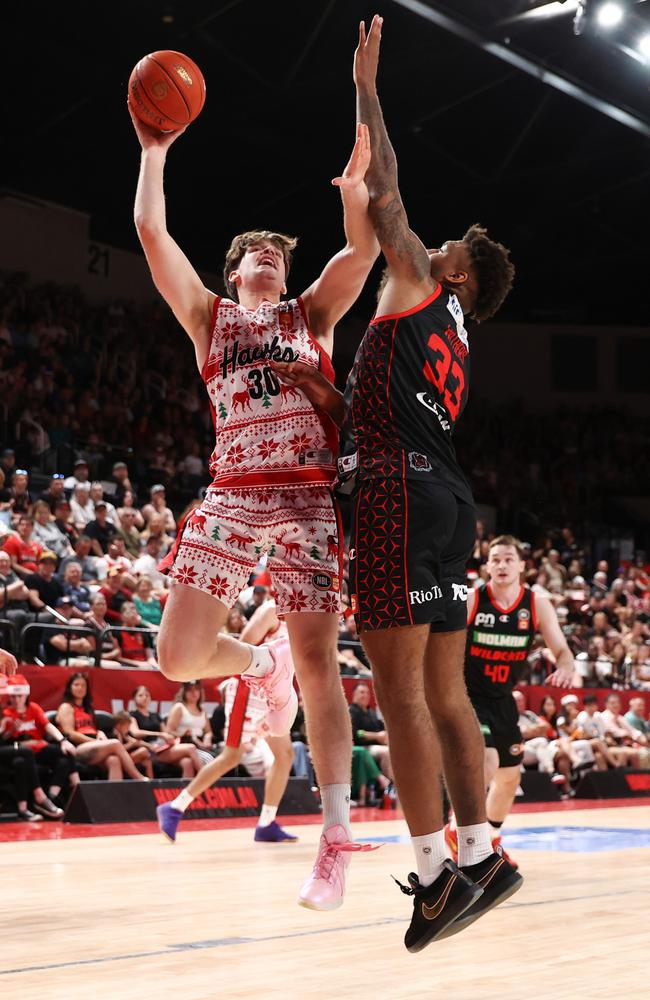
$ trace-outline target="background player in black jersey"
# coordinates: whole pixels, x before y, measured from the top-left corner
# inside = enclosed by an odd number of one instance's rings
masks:
[[[512,806],[520,780],[523,745],[518,723],[518,710],[511,693],[521,676],[534,635],[540,630],[557,663],[547,682],[558,687],[570,687],[574,674],[574,659],[559,624],[555,610],[549,599],[534,593],[521,583],[525,567],[521,543],[511,535],[496,537],[490,544],[487,563],[488,581],[486,586],[469,592],[467,601],[468,625],[465,665],[465,677],[469,695],[481,725],[489,728],[491,746],[486,747],[486,783],[489,787],[486,808],[494,849],[500,844],[500,830]],[[456,859],[458,850],[455,819],[453,815],[445,830],[447,844]]]

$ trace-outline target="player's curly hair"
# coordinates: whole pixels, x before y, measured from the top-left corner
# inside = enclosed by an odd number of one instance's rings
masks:
[[[513,285],[515,270],[509,256],[509,250],[501,244],[489,239],[486,229],[478,224],[472,224],[464,235],[462,241],[467,247],[476,277],[478,289],[472,315],[477,322],[489,319],[497,312]]]
[[[286,274],[288,275],[291,264],[293,252],[299,239],[280,233],[263,230],[245,232],[234,237],[225,258],[223,275],[224,283],[228,294],[231,299],[238,301],[237,285],[229,280],[230,273],[237,268],[248,248],[259,242],[268,242],[278,248],[283,253]]]

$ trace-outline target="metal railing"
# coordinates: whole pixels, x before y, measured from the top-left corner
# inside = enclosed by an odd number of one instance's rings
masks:
[[[86,656],[94,661],[95,666],[99,666],[101,661],[103,640],[109,635],[123,632],[144,634],[152,639],[152,651],[156,654],[155,639],[157,633],[151,629],[144,627],[132,627],[112,625],[100,630],[87,626],[57,623],[36,622],[28,623],[22,627],[18,641],[18,649],[21,662],[26,662],[27,638],[30,634],[38,630],[45,631],[55,634],[65,634],[67,638],[66,651],[60,652],[59,659],[64,658],[67,666],[71,657],[82,655]],[[95,651],[87,654],[78,654],[70,648],[71,640],[81,635],[85,635],[95,639]],[[6,625],[13,629],[13,636],[14,642],[11,648],[15,648],[15,626],[7,620]],[[0,629],[5,621],[0,618]],[[39,644],[44,640],[40,638]]]
[[[37,630],[41,631],[48,631],[54,634],[65,633],[67,638],[67,647],[65,653],[65,665],[67,665],[71,656],[83,655],[94,660],[95,666],[99,666],[101,658],[101,640],[106,631],[100,632],[88,626],[74,625],[64,625],[60,623],[30,622],[22,627],[20,634],[18,646],[19,650],[19,658],[21,662],[27,662],[25,657],[26,647],[26,638],[28,634]],[[91,654],[78,654],[69,648],[73,638],[81,635],[86,635],[95,639],[95,651]]]

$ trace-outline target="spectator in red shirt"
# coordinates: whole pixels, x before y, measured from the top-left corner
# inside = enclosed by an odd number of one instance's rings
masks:
[[[75,760],[76,752],[74,745],[49,721],[40,705],[30,700],[30,686],[25,677],[17,673],[9,678],[5,691],[10,703],[3,711],[1,723],[5,740],[17,742],[34,753],[38,767],[47,769],[50,780],[47,796],[40,787],[34,791],[34,809],[48,818],[62,818],[63,813],[56,801],[68,783],[71,787],[79,783],[79,777]]]
[[[107,608],[105,617],[110,624],[121,624],[121,611],[124,603],[132,599],[132,594],[123,588],[123,581],[124,575],[116,566],[109,570],[104,584],[98,591],[105,597]]]
[[[77,756],[82,762],[105,769],[109,780],[122,780],[125,772],[133,780],[146,780],[137,769],[120,741],[116,739],[110,739],[98,728],[94,714],[91,695],[87,677],[81,673],[75,673],[68,679],[57,715],[57,721],[63,732],[77,748]]]
[[[119,661],[125,666],[158,668],[158,664],[155,659],[153,649],[153,636],[149,636],[142,632],[118,632],[118,640],[122,653]],[[128,628],[143,628],[143,623],[135,605],[130,601],[126,601],[122,606],[122,624]]]
[[[22,515],[18,522],[16,535],[11,535],[5,539],[3,549],[10,554],[12,568],[20,577],[25,578],[37,571],[38,560],[43,550],[42,546],[32,538],[33,521],[30,515]]]

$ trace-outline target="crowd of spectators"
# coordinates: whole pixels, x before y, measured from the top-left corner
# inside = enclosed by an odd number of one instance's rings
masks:
[[[565,795],[570,795],[582,775],[592,769],[603,771],[613,768],[628,767],[650,770],[650,725],[645,700],[641,695],[631,699],[627,713],[622,714],[620,696],[614,692],[607,696],[604,710],[598,711],[598,697],[590,692],[581,697],[573,693],[562,696],[557,703],[555,695],[545,695],[537,714],[527,707],[524,691],[515,689],[514,696],[519,715],[518,721],[524,748],[523,766],[539,770],[552,775],[552,780],[560,785]]]
[[[20,652],[29,660],[45,656],[52,663],[76,653],[80,660],[155,666],[155,637],[169,585],[157,566],[172,544],[180,521],[208,482],[207,461],[213,445],[213,425],[191,347],[162,303],[140,308],[126,301],[91,307],[77,289],[51,284],[32,286],[26,274],[0,272],[0,418],[5,449],[0,457],[0,619],[11,620],[16,628],[4,638],[15,643],[23,625],[68,619],[83,628],[69,644],[49,628],[45,643],[32,628]],[[459,426],[456,443],[463,468],[468,468],[477,500],[494,508],[496,532],[512,531],[528,544],[526,582],[552,597],[584,684],[650,688],[649,575],[643,561],[622,563],[618,553],[602,542],[609,495],[650,493],[650,459],[644,446],[650,428],[645,420],[607,409],[579,421],[569,414],[547,414],[542,421],[521,403],[497,405],[474,399]],[[342,675],[370,674],[351,616],[341,623],[339,661]],[[537,641],[523,680],[542,682],[551,664],[550,653]],[[474,584],[483,580],[488,535],[481,529],[470,570]],[[124,625],[123,615],[154,634],[127,633],[105,634],[105,627]],[[247,593],[241,609],[248,616],[265,594]]]
[[[78,667],[156,669],[155,645],[170,582],[157,568],[208,481],[207,461],[213,445],[213,424],[190,346],[163,305],[140,309],[125,301],[92,308],[75,289],[52,285],[31,287],[25,274],[0,273],[0,628],[0,643],[28,662],[66,663]],[[475,400],[460,426],[456,444],[462,465],[469,470],[477,500],[495,510],[495,532],[481,525],[468,570],[468,584],[483,585],[489,540],[498,532],[511,531],[523,539],[526,552],[525,583],[551,599],[575,659],[578,685],[650,691],[650,568],[641,557],[623,562],[613,548],[603,557],[603,537],[613,533],[609,497],[650,492],[647,421],[604,409],[579,422],[567,414],[532,415],[522,403],[497,406]],[[200,732],[189,688],[175,710],[192,734],[188,744],[165,728],[166,722],[148,712],[144,692],[130,721],[119,719],[109,751],[101,746],[93,763],[108,774],[149,772],[148,746],[156,742],[157,761],[176,766],[189,778],[213,745],[215,719]],[[585,760],[597,767],[645,761],[640,742],[586,720],[593,708],[586,698],[579,714],[572,702],[549,708],[548,732],[530,738],[547,742],[543,765],[565,776]],[[360,682],[350,704],[357,772],[355,794],[360,801],[371,801],[391,787],[390,756],[381,719],[370,707],[369,688]],[[339,663],[342,676],[371,676],[349,608],[339,624]],[[268,595],[270,582],[262,567],[230,615],[225,629],[235,636]],[[105,743],[100,730],[71,728],[69,715],[82,708],[68,691],[68,706],[56,719],[79,756],[89,755],[88,743]],[[553,656],[538,635],[520,681],[540,685],[553,667]],[[295,724],[294,742],[305,744],[304,720]],[[636,727],[643,735],[646,709],[639,701]],[[308,756],[299,755],[308,774]]]

